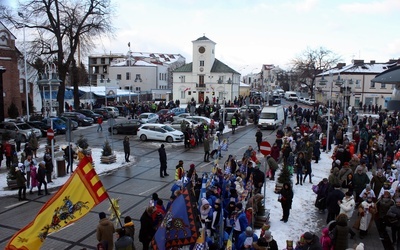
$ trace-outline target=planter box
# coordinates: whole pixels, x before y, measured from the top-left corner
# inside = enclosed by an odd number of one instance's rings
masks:
[[[18,189],[18,188],[17,184],[16,179],[7,179],[7,183],[8,189]]]
[[[108,164],[115,163],[116,161],[116,156],[114,153],[113,155],[107,156],[101,156],[100,161],[102,163]]]

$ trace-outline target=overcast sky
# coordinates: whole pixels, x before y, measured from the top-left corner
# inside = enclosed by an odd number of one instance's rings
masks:
[[[400,22],[400,0],[257,0],[112,0],[115,10],[113,23],[117,30],[115,39],[103,38],[92,53],[126,53],[128,49],[127,45],[130,41],[132,51],[182,54],[188,63],[192,61],[192,41],[204,35],[216,43],[216,58],[243,74],[259,71],[262,64],[274,64],[289,70],[292,59],[298,56],[308,47],[313,49],[321,47],[327,48],[340,56],[346,64],[350,64],[352,59],[376,60],[378,62],[385,62],[391,59],[400,57],[400,34],[397,27]]]

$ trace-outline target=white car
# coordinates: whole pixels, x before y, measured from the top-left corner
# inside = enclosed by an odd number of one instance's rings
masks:
[[[184,135],[182,132],[175,129],[167,125],[163,124],[144,124],[137,130],[137,135],[140,139],[142,141],[150,140],[154,140],[165,141],[169,143],[175,142],[179,142],[184,141]]]
[[[196,127],[198,125],[198,121],[197,123],[196,121],[183,118],[182,119],[176,120],[175,120],[169,124],[172,128],[173,128],[180,131],[181,129],[181,123],[184,122],[187,128],[188,127]]]
[[[307,103],[309,105],[313,106],[316,102],[316,100],[314,99],[309,99]]]
[[[173,117],[174,121],[177,120],[181,120],[188,117],[189,116],[191,116],[190,113],[184,113],[174,116]]]
[[[119,112],[118,108],[109,106],[105,107],[104,107],[113,118],[117,118],[119,116]]]
[[[298,100],[298,102],[303,103],[304,101],[304,97],[299,97]]]
[[[187,116],[186,119],[193,120],[199,123],[203,123],[206,122],[209,127],[211,123],[212,123],[210,118],[205,117],[201,116]]]
[[[302,102],[304,104],[308,104],[309,98],[304,98]]]
[[[159,118],[159,116],[157,114],[153,113],[143,113],[139,115],[138,119],[145,123],[154,123],[158,122]]]

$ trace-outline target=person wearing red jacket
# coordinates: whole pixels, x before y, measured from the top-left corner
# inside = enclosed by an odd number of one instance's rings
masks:
[[[271,152],[270,154],[272,158],[274,158],[276,162],[278,162],[280,155],[280,149],[277,144],[278,143],[274,143],[272,147],[271,148]]]

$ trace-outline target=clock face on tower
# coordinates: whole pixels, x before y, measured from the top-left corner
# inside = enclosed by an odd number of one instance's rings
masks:
[[[205,47],[201,46],[202,47],[199,47],[198,51],[200,52],[198,53],[202,53],[201,54],[205,52]]]

